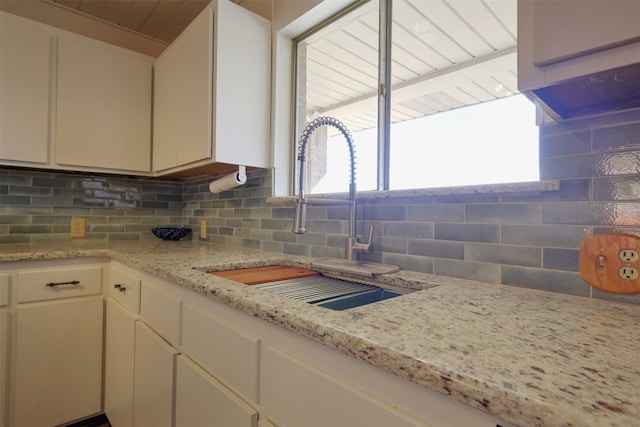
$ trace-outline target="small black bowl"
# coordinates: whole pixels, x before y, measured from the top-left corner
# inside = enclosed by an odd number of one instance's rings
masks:
[[[173,241],[184,240],[192,240],[192,228],[172,227],[162,227],[160,228],[154,228],[151,230],[154,235],[159,238],[163,240],[169,240]]]

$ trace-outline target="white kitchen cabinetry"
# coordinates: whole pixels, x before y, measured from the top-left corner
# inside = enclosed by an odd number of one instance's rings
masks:
[[[0,11],[1,24],[0,53],[0,161],[4,164],[60,169],[149,175],[151,171],[151,134],[152,74],[153,58],[56,28]]]
[[[12,277],[7,274],[0,274],[0,427],[7,427],[7,407],[8,385],[8,363],[10,336],[10,329],[9,298],[10,286]]]
[[[184,352],[227,385],[232,390],[250,402],[257,403],[259,389],[260,339],[251,333],[238,329],[238,325],[231,324],[216,315],[216,311],[212,310],[206,313],[191,306],[187,306],[184,311],[183,319],[182,348]]]
[[[80,169],[93,168],[149,173],[151,169],[151,110],[152,88],[152,58],[104,43],[79,36],[60,36],[58,44],[57,98],[56,154],[54,159],[58,165]]]
[[[105,343],[104,410],[112,426],[117,427],[133,427],[134,400],[135,335],[140,309],[141,277],[136,271],[116,262],[111,262],[110,277],[105,294],[106,298]]]
[[[176,427],[206,426],[217,427],[257,427],[258,415],[257,411],[231,392],[223,385],[184,356],[179,356],[177,364],[176,397]]]
[[[0,159],[9,164],[16,162],[33,166],[41,166],[47,164],[49,159],[49,101],[51,85],[51,70],[50,45],[52,41],[49,34],[43,26],[32,21],[0,11]]]
[[[8,336],[11,349],[10,410],[8,426],[45,426],[62,424],[101,412],[103,296],[107,298],[104,363],[104,409],[114,427],[141,426],[178,426],[211,425],[252,427],[313,425],[388,426],[427,426],[450,427],[465,425],[481,427],[509,426],[489,415],[254,317],[191,290],[112,261],[108,287],[103,294],[101,284],[106,276],[104,260],[6,263],[0,278],[0,305],[5,304],[1,290],[15,278],[18,287],[8,296],[9,313],[16,312]],[[136,312],[136,289],[140,289],[140,317]],[[72,283],[46,286],[57,282]]]
[[[269,145],[271,41],[269,21],[227,0],[214,0],[162,54],[155,63],[154,70],[153,171],[164,173],[215,163],[221,163],[269,168],[271,162]]]
[[[412,427],[429,425],[416,419],[411,420],[409,414],[403,412],[396,407],[378,400],[367,392],[343,381],[331,373],[289,354],[283,349],[269,346],[263,354],[263,403],[281,426],[299,426],[320,427],[332,425],[372,427],[377,426]]]
[[[110,278],[108,288],[106,295],[111,297],[136,314],[140,314],[141,286],[141,277],[136,271],[118,263],[112,262],[110,272]]]
[[[21,426],[54,426],[98,413],[102,410],[102,347],[103,309],[102,284],[103,264],[64,266],[54,262],[47,262],[40,268],[25,268],[18,271],[12,363],[10,425]]]
[[[424,426],[450,427],[469,426],[480,427],[513,426],[481,411],[456,401],[448,397],[314,342],[296,334],[265,323],[267,329],[261,332],[263,343],[261,354],[260,416],[268,419],[280,427],[303,425],[307,426],[346,425],[354,427],[363,426]]]
[[[175,378],[176,358],[179,352],[171,346],[152,330],[142,322],[136,322],[135,339],[134,386],[134,426],[173,427],[175,414]]]
[[[141,317],[153,330],[171,344],[176,345],[180,344],[182,313],[182,299],[179,292],[175,292],[166,289],[168,286],[162,286],[163,281],[158,279],[150,279],[146,276],[142,281],[141,292]]]
[[[199,418],[194,412],[211,409],[188,399],[200,395],[200,389],[210,389],[210,393],[222,393],[242,407],[256,408],[261,421],[283,427],[305,425],[394,426],[423,426],[456,427],[463,425],[481,427],[510,426],[494,417],[435,392],[386,372],[291,332],[270,324],[191,290],[142,272],[142,318],[145,322],[145,306],[149,306],[149,288],[154,290],[153,301],[158,301],[159,313],[165,313],[167,318],[175,318],[178,311],[182,314],[175,322],[181,323],[180,345],[174,337],[172,344],[179,349],[186,364],[185,371],[190,371],[188,384],[181,383],[179,372],[176,393],[176,420],[183,420],[187,424]],[[176,333],[166,333],[168,325],[156,322],[150,326],[165,338]]]
[[[635,84],[640,68],[640,2],[623,0],[576,2],[572,0],[518,0],[518,89],[524,92],[554,118],[559,119],[606,111],[610,108],[621,109],[634,106],[640,99],[637,95],[634,100],[633,91],[637,91]]]
[[[133,427],[134,377],[134,370],[135,326],[138,320],[138,316],[112,298],[106,298],[105,352],[104,403],[104,411],[113,427]]]

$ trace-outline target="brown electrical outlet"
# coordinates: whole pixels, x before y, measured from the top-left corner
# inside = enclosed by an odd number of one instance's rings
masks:
[[[588,284],[603,291],[620,294],[631,294],[640,293],[640,237],[634,235],[622,233],[603,233],[584,240],[581,244],[580,261],[580,277]]]
[[[70,237],[75,238],[81,237],[85,237],[85,230],[86,222],[84,218],[72,218],[70,224],[71,228],[70,233]]]

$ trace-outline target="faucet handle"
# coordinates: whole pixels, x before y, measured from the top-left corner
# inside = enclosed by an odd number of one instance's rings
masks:
[[[369,234],[369,238],[368,241],[367,246],[371,246],[373,237],[374,229],[374,225],[371,225]]]
[[[366,253],[371,252],[372,248],[372,241],[373,237],[374,227],[375,226],[371,225],[369,235],[368,243],[357,243],[357,242],[353,244],[353,250],[358,253]]]

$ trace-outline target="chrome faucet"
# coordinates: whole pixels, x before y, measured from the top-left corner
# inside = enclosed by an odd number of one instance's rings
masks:
[[[371,252],[371,245],[373,233],[373,226],[370,227],[369,243],[359,243],[356,234],[356,193],[355,170],[355,158],[353,140],[345,125],[333,117],[318,117],[306,126],[303,132],[298,145],[299,177],[298,196],[296,200],[294,222],[292,231],[297,234],[303,234],[307,231],[305,227],[306,219],[306,208],[308,204],[317,205],[349,205],[349,232],[345,246],[345,259],[349,261],[358,261],[357,254]],[[325,199],[305,199],[305,174],[306,146],[313,132],[321,126],[332,126],[338,129],[346,139],[348,145],[350,158],[350,172],[349,195],[349,200]]]

